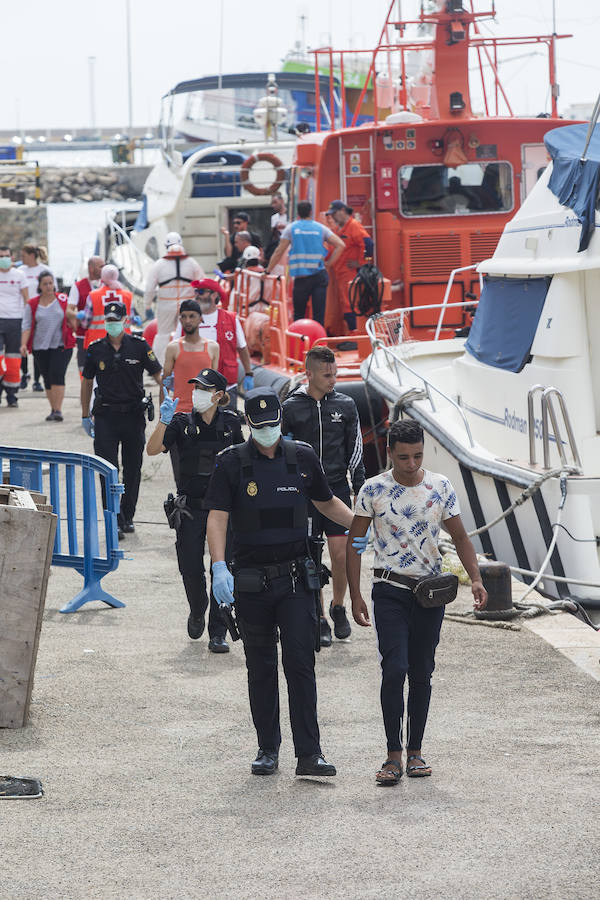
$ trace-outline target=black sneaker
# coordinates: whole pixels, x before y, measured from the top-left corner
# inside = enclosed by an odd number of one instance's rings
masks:
[[[26,389],[30,378],[31,377],[27,374],[23,374],[21,378],[20,387],[22,390]]]
[[[126,534],[135,532],[135,527],[133,521],[130,519],[123,519],[121,526],[122,531]]]
[[[195,616],[190,613],[187,622],[187,629],[189,637],[193,640],[199,639],[203,633],[205,628],[205,620],[204,616]]]
[[[210,639],[208,644],[208,648],[210,652],[221,654],[230,652],[229,646],[224,637],[218,636]]]
[[[32,390],[35,392],[43,392],[44,390],[43,386],[42,385],[39,381],[35,381],[32,386]]]
[[[332,636],[331,629],[327,620],[325,617],[320,617],[320,647],[330,647],[332,644]]]
[[[18,408],[18,402],[17,398],[15,394],[9,394],[7,390],[7,403],[8,407],[13,408]]]
[[[335,636],[338,640],[342,640],[346,639],[350,636],[352,629],[347,617],[346,611],[344,606],[336,605],[332,603],[329,609],[329,614],[334,623],[334,632]]]

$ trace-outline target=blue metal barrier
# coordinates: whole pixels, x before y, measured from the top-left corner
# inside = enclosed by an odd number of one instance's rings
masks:
[[[59,610],[63,613],[75,612],[88,602],[99,600],[115,608],[126,605],[105,591],[100,584],[102,577],[117,568],[123,553],[118,547],[117,516],[124,487],[118,481],[118,470],[112,465],[96,455],[0,446],[0,474],[4,458],[9,461],[10,484],[49,495],[49,501],[58,520],[52,561],[53,565],[73,568],[84,577],[84,587],[72,600]],[[96,494],[96,474],[104,478],[106,506],[103,510],[106,550],[106,557],[100,556]],[[83,553],[79,553],[79,540],[77,528],[77,468],[81,473],[82,528]],[[61,477],[64,485],[68,552],[63,552],[63,534],[61,514]],[[49,492],[44,489],[44,471],[47,467],[49,474]]]

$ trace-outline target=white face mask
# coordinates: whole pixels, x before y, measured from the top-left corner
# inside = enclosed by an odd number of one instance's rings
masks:
[[[250,429],[252,437],[259,445],[266,447],[272,446],[281,438],[281,425],[279,424],[274,426],[267,426],[260,428],[251,427]]]
[[[192,403],[194,411],[201,413],[205,412],[213,405],[214,397],[213,393],[196,387],[192,392]]]

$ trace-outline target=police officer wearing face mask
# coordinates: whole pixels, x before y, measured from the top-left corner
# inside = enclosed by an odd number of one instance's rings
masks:
[[[248,674],[250,705],[260,748],[250,771],[257,775],[272,775],[277,768],[280,743],[277,632],[281,637],[283,666],[288,686],[289,704],[298,775],[333,776],[337,770],[322,757],[317,719],[314,653],[317,624],[315,572],[307,553],[309,499],[326,516],[349,528],[353,513],[332,494],[317,456],[308,444],[281,439],[281,403],[271,389],[256,388],[246,393],[245,410],[252,437],[247,442],[220,453],[205,501],[210,511],[207,532],[212,562],[214,595],[220,604],[231,605],[235,601],[237,618],[244,645]],[[233,532],[233,577],[226,566],[226,534],[230,518]]]
[[[118,452],[121,445],[122,473],[124,488],[118,520],[120,535],[135,531],[133,521],[139,492],[145,435],[145,415],[143,377],[146,370],[160,386],[161,367],[151,348],[143,338],[125,333],[124,328],[127,312],[125,304],[119,301],[111,301],[104,306],[106,336],[93,342],[88,348],[82,375],[81,391],[82,425],[88,435],[94,439],[94,452],[118,468]],[[97,384],[91,419],[90,410],[94,377]]]
[[[225,376],[212,369],[206,368],[187,383],[193,384],[192,401],[193,409],[192,413],[176,414],[178,399],[172,397],[168,391],[160,408],[160,420],[148,442],[147,453],[152,456],[176,446],[179,458],[179,492],[172,504],[169,521],[176,529],[176,547],[178,562],[190,608],[187,627],[189,638],[198,639],[204,631],[208,599],[203,561],[208,513],[204,500],[217,453],[229,446],[244,442],[238,415],[226,407],[229,401]],[[226,628],[211,590],[208,627],[210,652],[225,653],[230,649],[225,639]]]

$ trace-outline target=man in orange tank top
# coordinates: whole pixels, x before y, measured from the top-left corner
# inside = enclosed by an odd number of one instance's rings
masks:
[[[169,343],[166,350],[163,374],[163,385],[172,391],[172,395],[178,398],[178,413],[191,413],[193,408],[192,403],[192,389],[194,385],[189,382],[195,378],[198,372],[205,368],[217,370],[219,361],[219,346],[216,342],[204,339],[198,330],[202,319],[202,313],[199,303],[191,298],[180,302],[179,317],[183,333],[182,337]],[[170,449],[170,453],[175,481],[179,488],[179,462],[177,445],[173,444]],[[164,398],[163,391],[161,387],[161,403]]]
[[[195,300],[183,300],[180,306],[179,317],[183,333],[182,337],[173,341],[167,346],[163,374],[163,383],[166,378],[173,375],[173,396],[179,398],[178,412],[187,413],[192,411],[192,385],[189,380],[196,377],[197,372],[204,368],[218,369],[219,357],[219,346],[216,342],[202,338],[199,331],[202,314],[199,303]]]
[[[373,242],[367,230],[353,217],[353,209],[340,200],[333,200],[326,214],[331,215],[338,227],[337,234],[343,241],[345,245],[344,251],[336,260],[334,268],[339,308],[349,330],[354,331],[357,326],[356,315],[351,308],[349,298],[349,284],[355,277],[359,268],[365,263],[365,257],[371,257],[373,253]]]

